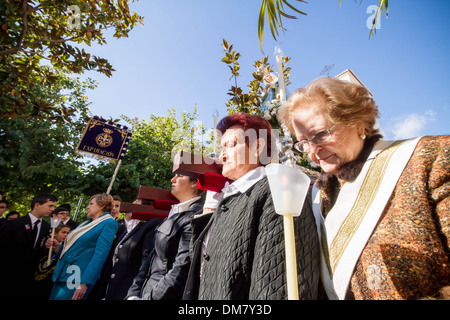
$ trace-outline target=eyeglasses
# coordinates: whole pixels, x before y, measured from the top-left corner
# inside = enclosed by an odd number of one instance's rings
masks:
[[[310,147],[310,142],[312,142],[317,145],[321,145],[329,141],[331,136],[331,132],[334,130],[337,125],[338,124],[334,124],[331,128],[319,131],[308,140],[302,140],[295,143],[293,147],[300,152],[308,152]]]

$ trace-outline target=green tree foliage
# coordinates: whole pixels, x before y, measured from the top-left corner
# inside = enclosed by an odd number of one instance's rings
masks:
[[[81,74],[86,70],[95,70],[109,77],[114,70],[106,59],[93,55],[76,46],[80,44],[90,45],[94,43],[102,45],[106,43],[104,32],[108,29],[114,30],[114,38],[127,37],[129,32],[138,22],[142,23],[142,17],[130,12],[127,4],[132,0],[122,0],[118,1],[102,0],[81,1],[47,0],[34,1],[28,0],[2,0],[0,4],[0,57],[0,117],[5,118],[21,117],[25,118],[40,117],[45,114],[56,114],[61,116],[60,121],[70,120],[69,115],[75,113],[76,109],[69,105],[62,105],[56,108],[48,101],[44,100],[28,88],[34,88],[39,82],[48,85],[53,85],[59,76],[54,72],[73,73]],[[42,64],[51,65],[51,69]]]
[[[50,192],[59,196],[61,201],[68,200],[83,190],[82,177],[83,177],[81,157],[74,153],[89,114],[86,92],[90,89],[94,89],[96,85],[92,80],[81,81],[55,71],[52,86],[45,85],[45,80],[41,78],[34,79],[36,85],[28,89],[31,94],[40,100],[47,101],[53,106],[53,110],[59,110],[64,105],[70,105],[78,111],[67,116],[69,121],[62,121],[58,111],[42,112],[39,117],[31,117],[27,119],[16,117],[10,119],[0,118],[0,188],[6,191],[6,197],[20,209],[24,205],[27,212],[31,197],[40,192]],[[29,114],[32,114],[32,107],[28,105]]]
[[[267,76],[274,73],[274,66],[269,63],[267,54],[260,60],[254,62],[253,66],[255,70],[252,74],[253,78],[247,86],[248,90],[247,94],[244,89],[238,85],[238,81],[240,66],[239,59],[242,55],[234,50],[234,46],[224,39],[223,40],[222,46],[226,55],[222,58],[222,62],[226,63],[230,69],[231,75],[230,80],[233,79],[234,83],[227,93],[231,98],[226,101],[227,110],[229,114],[236,112],[244,112],[257,115],[264,116],[262,105],[267,95],[268,91],[272,88],[270,83],[267,80]],[[287,56],[282,57],[283,76],[287,87],[290,83],[289,79],[291,68],[286,65],[292,59]],[[279,124],[275,115],[269,121],[274,129],[279,129]]]

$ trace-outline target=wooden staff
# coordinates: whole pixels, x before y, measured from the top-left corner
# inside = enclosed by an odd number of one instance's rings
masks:
[[[298,288],[297,273],[296,253],[295,246],[294,228],[293,221],[293,215],[290,213],[283,213],[284,230],[285,244],[286,266],[287,286],[288,300],[299,300]]]

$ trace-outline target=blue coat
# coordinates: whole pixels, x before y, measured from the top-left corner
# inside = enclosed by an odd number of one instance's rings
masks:
[[[53,273],[52,278],[56,285],[58,282],[62,288],[67,288],[67,291],[75,292],[75,289],[68,288],[67,283],[72,284],[76,282],[84,283],[91,287],[93,286],[100,276],[101,271],[108,254],[118,228],[118,223],[113,219],[107,219],[78,238],[74,244],[63,255],[58,262]],[[54,293],[52,293],[50,298],[54,297]],[[108,212],[103,214],[110,214]]]

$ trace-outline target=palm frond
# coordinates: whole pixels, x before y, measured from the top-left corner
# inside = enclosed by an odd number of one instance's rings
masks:
[[[278,28],[284,30],[282,20],[284,18],[293,19],[297,19],[297,17],[286,13],[283,4],[286,4],[289,8],[303,15],[307,14],[299,10],[292,5],[286,0],[262,0],[259,16],[258,23],[258,37],[260,41],[260,48],[262,52],[262,49],[265,19],[266,11],[271,33],[273,38],[276,40],[279,35]],[[299,2],[306,3],[304,0],[295,0]]]
[[[373,20],[371,29],[369,35],[369,39],[373,33],[376,33],[376,26],[377,22],[381,15],[384,8],[386,11],[386,17],[388,17],[388,0],[379,0],[377,10],[375,14],[375,18]]]

